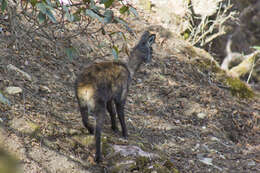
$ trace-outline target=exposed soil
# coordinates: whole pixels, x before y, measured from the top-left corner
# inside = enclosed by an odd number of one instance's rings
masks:
[[[136,166],[132,168],[127,167],[117,172],[144,172],[143,167],[151,166],[150,172],[156,168],[155,164],[164,165],[169,162],[174,166],[174,172],[255,172],[260,172],[260,100],[258,96],[250,100],[245,100],[232,96],[230,91],[220,86],[211,74],[202,72],[195,66],[191,65],[190,61],[185,52],[174,51],[171,55],[167,54],[165,49],[158,42],[155,47],[153,60],[150,64],[142,65],[135,77],[131,86],[125,112],[130,137],[126,140],[121,139],[121,134],[115,134],[110,128],[110,121],[107,115],[103,135],[103,143],[108,147],[103,150],[105,156],[102,164],[98,165],[94,163],[94,149],[93,138],[83,126],[74,94],[74,82],[77,74],[81,71],[83,67],[97,59],[98,55],[93,53],[87,56],[80,56],[71,60],[61,56],[45,56],[31,48],[18,52],[12,47],[8,47],[1,37],[0,58],[0,90],[4,90],[8,86],[18,86],[24,90],[21,94],[11,95],[5,95],[12,103],[11,107],[0,103],[0,140],[7,149],[18,157],[25,173],[47,172],[91,172],[95,173],[116,171],[115,167],[123,158],[112,154],[112,146],[118,144],[127,146],[132,145],[138,146],[147,152],[156,154],[160,157],[140,164],[134,160]],[[10,63],[32,76],[32,82],[15,72],[6,68]],[[98,60],[113,59],[112,56],[103,58],[99,56]],[[174,46],[166,48],[175,50]]]

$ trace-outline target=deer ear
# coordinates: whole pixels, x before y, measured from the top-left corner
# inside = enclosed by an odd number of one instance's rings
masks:
[[[150,46],[155,42],[155,38],[156,38],[155,34],[153,34],[149,36],[148,41],[149,46]]]

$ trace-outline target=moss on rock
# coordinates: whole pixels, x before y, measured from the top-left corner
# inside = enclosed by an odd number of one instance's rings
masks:
[[[241,79],[231,77],[227,77],[225,81],[228,86],[230,86],[230,88],[232,95],[237,96],[243,98],[252,98],[254,95],[254,93],[252,89],[248,87],[245,83],[240,80]]]
[[[217,80],[229,86],[231,91],[232,95],[242,98],[251,98],[255,95],[254,94],[253,90],[249,87],[242,81],[238,78],[229,76],[225,72],[225,71],[221,69],[217,62],[207,53],[205,51],[198,48],[190,48],[189,53],[190,56],[196,57],[198,57],[191,60],[191,63],[203,72],[208,71],[214,72],[216,75]]]

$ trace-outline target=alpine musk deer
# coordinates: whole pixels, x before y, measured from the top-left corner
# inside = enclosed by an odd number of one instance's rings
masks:
[[[95,160],[98,164],[102,160],[101,153],[101,132],[104,118],[107,110],[111,118],[111,126],[114,132],[119,130],[116,123],[116,114],[117,114],[121,125],[123,137],[127,137],[127,130],[125,122],[124,107],[125,105],[129,87],[134,74],[138,69],[143,62],[150,62],[152,55],[152,47],[151,47],[155,40],[155,34],[151,34],[147,31],[145,31],[137,45],[134,47],[130,53],[129,60],[127,64],[119,61],[114,61],[95,63],[84,69],[82,73],[77,78],[75,87],[76,95],[78,102],[84,126],[86,127],[91,134],[95,133],[96,151]],[[96,119],[96,124],[95,131],[93,127],[88,121],[88,114],[94,115]],[[114,103],[116,108],[114,108]]]

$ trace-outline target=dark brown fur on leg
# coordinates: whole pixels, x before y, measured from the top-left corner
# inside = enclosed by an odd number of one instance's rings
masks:
[[[124,109],[125,101],[121,102],[116,102],[116,106],[119,120],[120,120],[120,122],[122,130],[122,136],[125,138],[127,138],[128,134],[127,135],[127,130],[125,122]]]
[[[96,106],[96,108],[94,112],[95,112],[96,118],[96,126],[95,133],[96,147],[96,151],[95,160],[98,164],[101,160],[102,162],[101,149],[101,135],[103,123],[104,117],[106,112],[105,108],[106,106],[105,102],[101,101],[99,101],[99,102]]]
[[[90,134],[94,134],[94,129],[91,125],[90,123],[89,125],[88,118],[88,112],[87,107],[80,107],[80,110],[82,118],[83,125],[87,128]]]
[[[111,118],[111,127],[114,132],[118,132],[118,129],[116,119],[116,111],[114,107],[113,102],[111,99],[107,104],[107,109]]]

